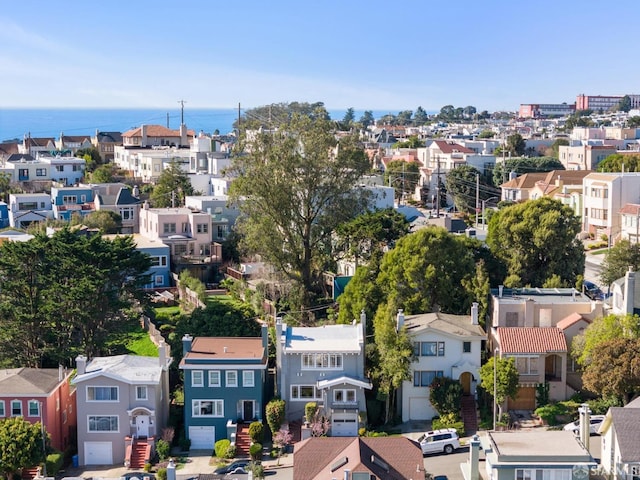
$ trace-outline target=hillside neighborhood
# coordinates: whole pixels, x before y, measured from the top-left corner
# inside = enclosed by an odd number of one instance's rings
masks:
[[[106,468],[158,478],[263,478],[265,471],[291,479],[442,479],[433,454],[465,453],[448,480],[577,480],[601,478],[633,480],[640,476],[640,279],[635,279],[640,263],[640,95],[579,95],[572,104],[522,104],[517,112],[484,112],[448,105],[432,116],[419,109],[373,120],[369,112],[358,120],[350,108],[343,119],[331,119],[321,103],[261,107],[237,120],[234,132],[223,135],[149,124],[87,136],[31,137],[0,143],[0,451],[23,452],[1,455],[0,474],[31,479]],[[189,471],[189,456],[207,457],[205,471]]]

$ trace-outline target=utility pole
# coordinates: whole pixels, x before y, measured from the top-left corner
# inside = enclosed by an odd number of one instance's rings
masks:
[[[478,218],[479,212],[479,174],[476,174],[476,197],[475,201],[476,203],[475,207],[476,213],[476,217],[475,224],[476,228],[478,227],[479,217]]]
[[[441,156],[437,155],[437,175],[436,196],[436,215],[438,219],[439,217],[440,205],[440,157]]]
[[[166,115],[166,126],[168,130],[170,127],[170,119],[169,112],[167,112]]]
[[[184,123],[184,104],[187,102],[183,100],[181,100],[177,102],[180,104],[181,104],[181,125],[185,124]]]

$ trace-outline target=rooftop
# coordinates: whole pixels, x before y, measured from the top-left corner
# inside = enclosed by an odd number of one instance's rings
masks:
[[[363,342],[362,333],[360,324],[352,325],[327,325],[319,327],[287,327],[285,323],[283,326],[283,335],[285,335],[284,350],[288,353],[317,352],[333,352],[360,353]]]

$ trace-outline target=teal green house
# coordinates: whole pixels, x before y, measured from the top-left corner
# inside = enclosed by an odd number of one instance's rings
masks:
[[[191,443],[191,449],[201,449],[212,450],[215,442],[221,439],[228,438],[233,441],[239,424],[263,419],[265,395],[265,383],[267,371],[267,352],[268,338],[267,327],[263,325],[261,337],[193,337],[186,335],[182,338],[183,348],[183,358],[179,367],[184,372],[184,408],[185,432]]]

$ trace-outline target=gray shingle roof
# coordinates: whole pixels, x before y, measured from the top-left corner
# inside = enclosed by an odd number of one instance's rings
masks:
[[[28,368],[24,367],[22,368],[6,369],[0,370],[0,395],[37,395],[48,394],[54,391],[57,385],[62,381],[59,377],[60,373],[58,369],[46,369]]]
[[[621,461],[625,463],[637,462],[640,461],[640,408],[616,407],[611,407],[610,412],[620,452]]]

